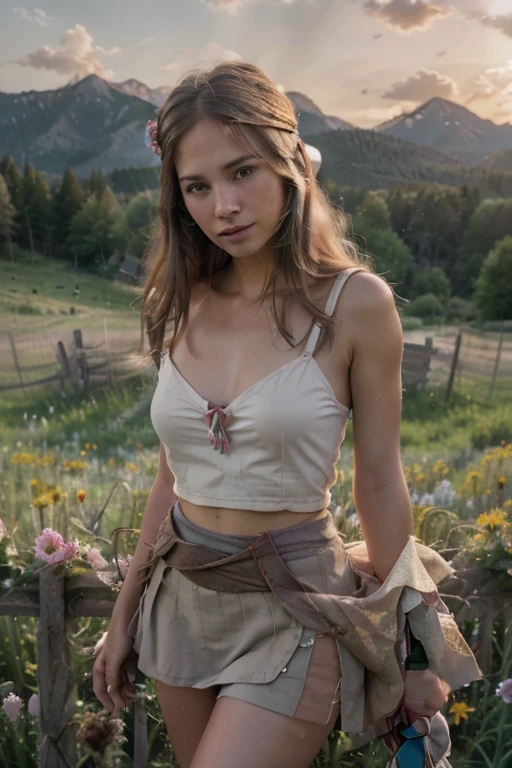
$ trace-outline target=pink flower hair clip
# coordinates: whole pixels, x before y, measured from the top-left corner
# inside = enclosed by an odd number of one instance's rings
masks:
[[[154,120],[148,120],[146,127],[146,133],[145,140],[146,146],[159,156],[161,156],[161,149],[158,143],[157,130],[157,122]]]

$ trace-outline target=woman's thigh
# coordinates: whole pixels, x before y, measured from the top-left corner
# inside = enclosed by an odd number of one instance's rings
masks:
[[[192,761],[190,768],[309,768],[336,722],[338,711],[334,708],[329,722],[322,725],[287,716],[229,696],[222,696],[216,703]]]
[[[155,678],[154,683],[159,704],[165,721],[170,743],[177,760],[181,768],[189,768],[203,734],[216,703],[216,697],[221,686],[215,686],[204,689],[186,687],[170,686]]]

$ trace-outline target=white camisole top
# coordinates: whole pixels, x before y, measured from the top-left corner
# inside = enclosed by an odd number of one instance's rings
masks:
[[[167,352],[162,354],[156,389],[151,404],[151,417],[154,428],[165,449],[168,465],[175,478],[174,495],[199,505],[262,511],[282,511],[312,512],[330,506],[331,498],[330,489],[337,479],[336,467],[351,410],[337,400],[329,382],[316,362],[314,355],[321,327],[314,323],[303,353],[247,388],[228,405],[215,405],[202,398],[180,373]],[[331,316],[341,290],[348,277],[361,269],[354,267],[339,273],[326,304],[326,314]]]

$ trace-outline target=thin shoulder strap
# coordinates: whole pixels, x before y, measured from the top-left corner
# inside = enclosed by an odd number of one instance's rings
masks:
[[[358,267],[354,267],[343,271],[337,277],[332,288],[326,304],[325,311],[331,317],[342,288],[349,276],[355,272],[364,270]],[[309,337],[305,348],[305,352],[313,355],[316,348],[321,328],[319,324],[315,323]]]

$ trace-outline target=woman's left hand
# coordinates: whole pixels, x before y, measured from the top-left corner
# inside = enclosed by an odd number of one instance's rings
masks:
[[[411,723],[423,716],[433,716],[442,708],[447,701],[451,689],[449,684],[429,669],[423,670],[405,670],[405,687],[403,704]]]

